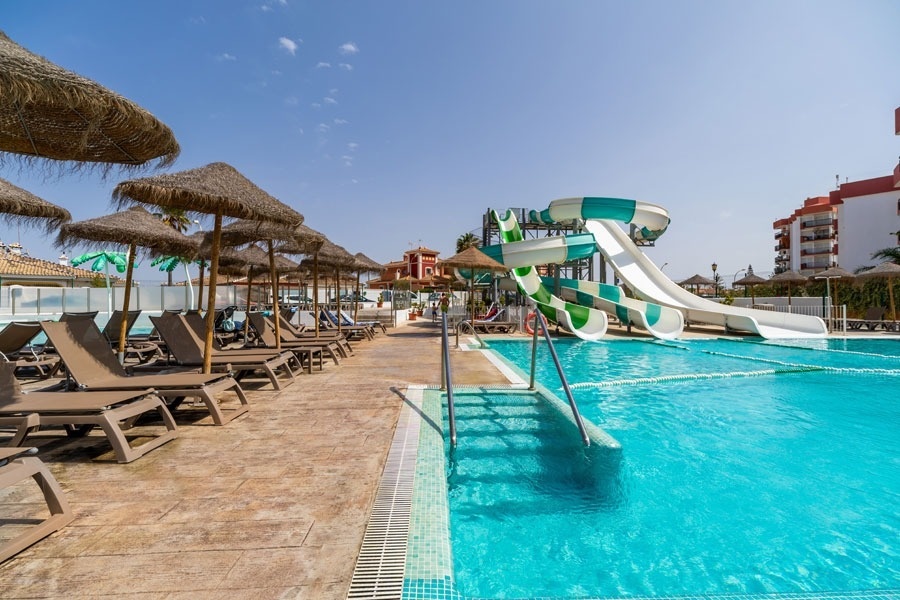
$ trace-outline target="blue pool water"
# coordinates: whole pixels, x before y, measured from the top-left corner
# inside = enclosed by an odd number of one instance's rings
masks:
[[[463,596],[484,598],[634,596],[832,592],[900,589],[900,407],[896,394],[900,381],[900,340],[846,341],[818,348],[729,340],[674,342],[617,341],[593,343],[563,339],[556,345],[583,416],[615,437],[623,447],[617,452],[595,445],[584,449],[571,423],[548,408],[545,401],[512,402],[504,396],[464,395],[457,400],[458,446],[448,457],[451,534],[456,588]],[[491,348],[521,368],[529,365],[531,343],[497,341]],[[557,375],[542,347],[537,378],[545,387],[562,397]]]

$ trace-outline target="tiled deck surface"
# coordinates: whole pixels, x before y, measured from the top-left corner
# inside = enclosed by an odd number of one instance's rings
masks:
[[[346,597],[371,505],[403,400],[397,392],[410,384],[440,384],[439,329],[428,320],[411,323],[378,335],[375,340],[355,343],[355,356],[305,375],[281,392],[250,391],[251,412],[222,427],[212,426],[208,417],[198,421],[176,410],[180,438],[127,465],[117,464],[105,440],[94,433],[84,440],[35,437],[31,441],[64,489],[77,517],[70,525],[0,565],[0,598],[250,599],[285,598],[329,599]],[[465,384],[505,383],[505,379],[477,352],[453,352],[454,383]],[[0,518],[21,514],[26,505],[40,506],[36,485],[20,485],[0,494]]]

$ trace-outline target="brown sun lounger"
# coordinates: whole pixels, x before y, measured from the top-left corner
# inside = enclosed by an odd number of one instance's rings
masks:
[[[10,322],[0,332],[0,357],[14,365],[17,376],[23,370],[33,370],[40,379],[45,379],[55,374],[61,366],[59,355],[43,351],[43,347],[39,351],[28,343],[42,331],[40,322],[34,321],[25,321],[23,322]]]
[[[50,514],[46,519],[6,541],[0,545],[0,563],[6,560],[65,526],[73,520],[74,516],[61,487],[42,461],[35,456],[36,448],[0,448],[0,489],[13,486],[31,477],[40,489]]]
[[[324,355],[330,357],[336,366],[340,364],[339,355],[343,351],[335,340],[312,339],[298,340],[286,340],[284,335],[281,335],[281,349],[293,351],[301,361],[304,356],[308,358],[308,370],[311,371],[314,360],[317,359],[321,371]],[[271,320],[260,312],[252,312],[247,315],[251,325],[256,332],[259,340],[266,348],[276,348],[276,339],[274,331],[274,325]]]
[[[291,367],[292,362],[298,362],[294,354],[288,351],[280,352],[265,349],[251,350],[214,350],[211,359],[212,369],[236,371],[235,378],[239,380],[256,371],[263,371],[275,390],[281,390],[283,386],[293,383],[295,374]],[[189,325],[185,315],[176,315],[163,319],[149,317],[165,341],[177,364],[182,366],[199,367],[203,365],[203,343],[200,336]],[[284,373],[283,379],[279,379],[278,372]]]
[[[139,341],[130,338],[130,333],[136,321],[142,312],[141,310],[129,310],[127,315],[126,332],[126,346],[124,352],[124,358],[134,357],[142,364],[162,354],[159,346],[148,339]],[[113,348],[117,351],[121,329],[123,311],[115,310],[101,332]]]
[[[201,374],[195,372],[163,373],[129,375],[119,363],[105,339],[93,321],[78,321],[74,322],[43,322],[42,326],[48,338],[55,346],[69,374],[80,389],[93,390],[136,390],[153,388],[159,396],[167,399],[172,407],[177,407],[185,397],[199,398],[209,411],[216,425],[223,425],[249,409],[248,401],[238,382],[229,373]],[[224,410],[217,400],[216,395],[229,389],[235,393],[240,403],[236,408]]]
[[[24,394],[9,365],[0,365],[0,424],[17,426],[17,431],[12,440],[11,445],[19,445],[30,432],[45,426],[63,426],[83,434],[94,426],[99,426],[105,433],[120,463],[130,462],[177,437],[176,425],[163,400],[150,389],[119,391],[47,392],[37,391]],[[122,427],[128,427],[137,417],[155,410],[162,419],[167,431],[135,447],[130,446]]]
[[[330,330],[322,328],[318,335],[313,331],[307,331],[303,325],[299,327],[292,324],[286,319],[281,317],[279,321],[282,341],[325,340],[337,342],[342,358],[346,358],[353,354],[353,350],[349,340],[344,333]]]

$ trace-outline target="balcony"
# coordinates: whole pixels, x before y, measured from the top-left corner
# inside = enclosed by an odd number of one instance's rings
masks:
[[[811,256],[830,255],[834,253],[831,247],[827,248],[806,250],[807,249],[801,250],[800,256]]]
[[[800,227],[803,229],[818,227],[831,226],[835,224],[835,219],[832,217],[817,217],[819,218],[812,219],[805,221],[801,221]]]

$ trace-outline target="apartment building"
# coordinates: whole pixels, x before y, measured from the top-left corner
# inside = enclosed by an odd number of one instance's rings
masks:
[[[808,276],[836,265],[852,272],[859,267],[873,264],[872,253],[885,248],[900,245],[900,162],[891,175],[841,184],[827,196],[808,198],[788,217],[773,222],[776,243],[775,272],[794,270]],[[895,132],[900,136],[900,106],[895,110]]]

